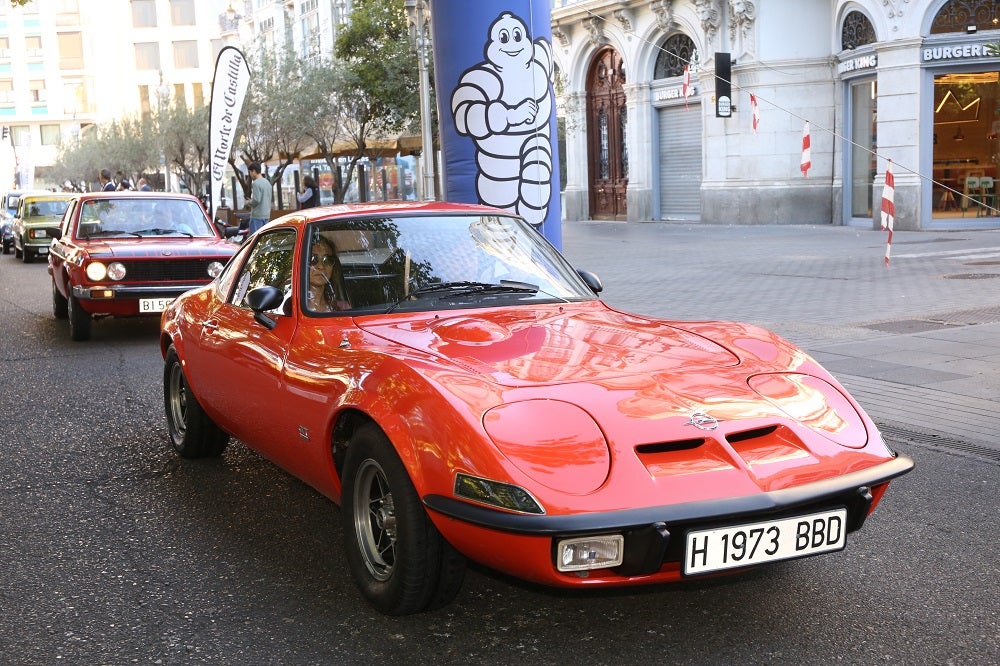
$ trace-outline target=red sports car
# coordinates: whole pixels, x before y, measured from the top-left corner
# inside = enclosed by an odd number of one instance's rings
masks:
[[[341,505],[349,569],[366,599],[384,613],[401,614],[442,606],[458,592],[467,558],[515,576],[555,587],[618,586],[671,581],[843,549],[848,533],[860,528],[894,478],[911,470],[912,461],[891,451],[868,416],[838,382],[808,355],[773,333],[740,323],[664,321],[613,310],[596,297],[602,286],[596,276],[575,270],[525,221],[493,208],[440,203],[312,208],[274,221],[248,240],[214,283],[180,296],[163,313],[164,400],[170,439],[182,457],[218,456],[234,436]]]
[[[208,283],[221,272],[223,266],[236,251],[236,246],[224,239],[195,197],[183,194],[143,192],[97,192],[78,195],[71,200],[49,252],[49,270],[52,280],[53,312],[58,319],[68,318],[72,340],[90,339],[93,317],[159,315],[170,301],[186,291]]]

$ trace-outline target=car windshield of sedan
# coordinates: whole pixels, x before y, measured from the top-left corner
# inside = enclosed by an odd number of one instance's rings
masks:
[[[199,202],[182,199],[156,199],[150,198],[134,199],[116,198],[85,201],[81,210],[76,234],[77,238],[124,237],[216,237]]]
[[[327,220],[311,224],[308,235],[307,273],[303,287],[306,311],[325,312],[339,310],[385,312],[484,307],[525,303],[581,301],[595,299],[595,294],[544,237],[519,217],[470,214],[424,214]]]

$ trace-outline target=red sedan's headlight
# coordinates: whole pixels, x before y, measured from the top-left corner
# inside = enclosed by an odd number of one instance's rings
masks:
[[[790,417],[843,446],[854,448],[862,448],[868,443],[868,434],[861,416],[843,393],[825,380],[809,375],[793,373],[778,373],[753,376],[747,381],[751,388]]]
[[[605,482],[610,470],[610,452],[602,431],[590,415],[576,405],[556,400],[529,400],[499,406],[487,412],[483,422],[487,433],[503,454],[526,475],[549,488],[570,494],[585,494],[596,490]]]

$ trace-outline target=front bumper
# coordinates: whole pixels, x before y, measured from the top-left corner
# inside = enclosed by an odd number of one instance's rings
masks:
[[[162,309],[143,310],[140,303],[145,300],[161,301],[167,299],[171,300],[190,290],[203,286],[209,282],[207,280],[200,283],[193,283],[165,285],[128,285],[116,284],[85,286],[73,285],[72,294],[79,302],[83,310],[94,315],[134,316],[139,315],[159,315]]]
[[[428,495],[422,500],[428,509],[444,517],[450,525],[441,531],[454,534],[459,550],[476,542],[498,544],[506,541],[518,548],[503,548],[506,553],[519,552],[536,561],[516,563],[509,559],[484,563],[540,583],[559,585],[584,584],[630,584],[678,579],[684,546],[684,534],[689,530],[798,515],[837,506],[847,507],[847,532],[860,529],[887,482],[912,470],[914,462],[904,455],[878,465],[833,478],[785,489],[753,495],[604,512],[552,516],[515,514],[473,504],[442,495]],[[612,570],[593,571],[588,581],[574,581],[572,577],[557,573],[552,566],[552,549],[556,540],[603,534],[623,534],[625,540],[623,565]],[[539,561],[543,551],[548,553],[546,564]],[[873,488],[881,489],[873,496]]]

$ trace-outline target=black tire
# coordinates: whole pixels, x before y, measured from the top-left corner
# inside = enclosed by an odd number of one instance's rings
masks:
[[[446,542],[430,520],[403,465],[386,436],[372,423],[359,428],[352,437],[345,456],[343,496],[343,516],[347,557],[351,573],[363,596],[380,612],[390,615],[404,615],[442,607],[454,599],[464,579],[465,559]]]
[[[2,249],[2,253],[5,255],[9,254],[11,250],[11,245],[4,243]]]
[[[68,301],[58,290],[54,277],[52,283],[52,294],[53,314],[56,319],[64,319],[68,318]]]
[[[229,434],[222,430],[204,411],[196,398],[189,388],[175,348],[171,345],[165,357],[163,381],[164,404],[169,436],[174,449],[181,456],[187,458],[199,458],[219,456],[225,451],[230,438]]]
[[[71,339],[75,341],[87,341],[91,338],[92,320],[91,315],[81,307],[78,300],[71,293],[67,300],[67,315],[69,320],[70,334]]]
[[[21,256],[23,263],[27,264],[32,263],[34,256],[33,252],[26,247],[24,247],[22,251],[22,255]]]
[[[15,243],[14,248],[14,255],[15,259],[21,259],[23,255],[23,254],[22,250],[18,248]]]

